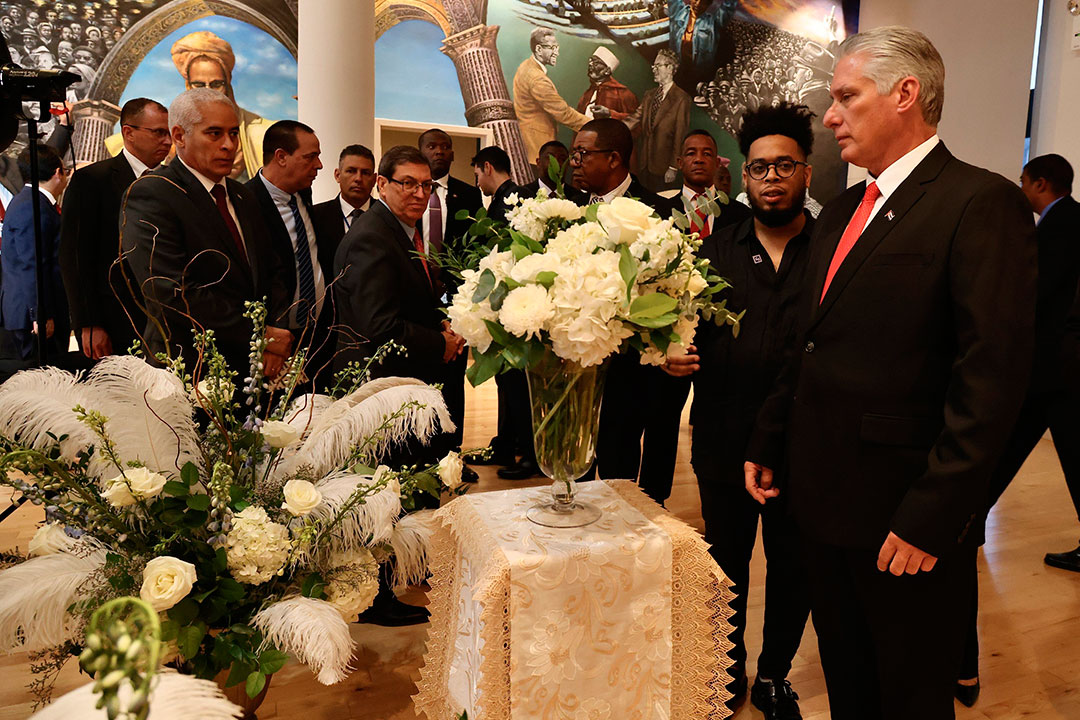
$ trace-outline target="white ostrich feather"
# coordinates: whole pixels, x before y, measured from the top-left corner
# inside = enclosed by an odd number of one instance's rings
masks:
[[[135,356],[108,356],[98,362],[88,376],[86,384],[95,390],[94,406],[107,417],[106,431],[124,462],[138,460],[155,472],[178,473],[187,461],[197,461],[197,431],[193,415],[193,406],[180,379],[167,370],[156,368]]]
[[[93,431],[77,419],[73,409],[77,404],[90,408],[95,406],[93,389],[79,382],[78,376],[54,367],[19,372],[0,386],[0,434],[8,438],[18,438],[20,442],[36,449],[43,449],[55,444],[50,432],[57,437],[68,436],[59,446],[64,460],[73,461],[79,451],[97,443],[97,438]]]
[[[363,503],[355,506],[338,527],[339,535],[338,540],[340,549],[346,549],[389,541],[394,531],[394,524],[401,512],[400,497],[396,483],[391,483],[372,495],[365,498]],[[328,520],[334,516],[354,491],[360,486],[375,483],[374,478],[343,471],[331,474],[315,484],[322,495],[322,503],[311,512],[310,518]]]
[[[312,598],[296,596],[268,605],[254,617],[253,624],[264,634],[264,642],[290,654],[313,671],[321,684],[330,685],[341,681],[347,676],[354,648],[348,625],[338,610],[330,603]]]
[[[352,402],[348,397],[338,401],[324,412],[318,427],[313,429],[294,458],[294,465],[310,465],[317,475],[323,475],[340,466],[348,457],[354,446],[373,434],[388,418],[410,402],[418,402],[419,406],[409,408],[374,439],[370,450],[376,458],[382,458],[390,447],[414,435],[425,442],[441,428],[451,432],[454,428],[440,390],[423,384],[402,383],[375,391],[339,414],[338,405]]]
[[[393,549],[394,563],[394,589],[399,590],[422,581],[426,577],[430,542],[437,521],[433,510],[421,510],[406,515],[398,521],[389,542]]]
[[[77,594],[80,587],[92,573],[105,565],[105,550],[95,550],[84,556],[61,552],[37,557],[0,571],[0,652],[35,651],[58,645],[72,638],[74,630],[67,610],[78,598]]]
[[[242,709],[225,698],[216,682],[178,673],[172,670],[162,669],[155,674],[150,691],[148,720],[230,720],[243,717]],[[107,718],[107,710],[94,707],[101,696],[93,692],[93,682],[68,693],[57,699],[32,716],[30,720],[94,720]],[[130,684],[124,682],[119,693],[122,707],[126,707],[133,693]]]
[[[283,420],[295,428],[301,431],[301,438],[306,437],[318,424],[325,411],[336,403],[335,399],[329,396],[320,394],[304,394],[294,399],[290,404],[284,415]]]

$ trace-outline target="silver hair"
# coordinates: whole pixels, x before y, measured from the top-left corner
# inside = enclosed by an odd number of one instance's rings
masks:
[[[850,36],[838,47],[837,60],[858,54],[866,58],[862,68],[863,75],[874,82],[879,94],[887,94],[905,77],[913,76],[919,81],[920,87],[918,99],[925,122],[935,128],[941,120],[944,98],[945,67],[940,54],[928,38],[920,32],[903,26],[884,26]]]
[[[554,30],[544,27],[535,27],[530,34],[530,48],[533,53],[538,45],[543,44],[544,38],[550,37],[554,38],[555,34]]]
[[[673,72],[678,70],[680,63],[679,56],[673,51],[668,48],[663,48],[658,51],[654,63],[662,58],[663,58],[673,65]]]
[[[170,105],[168,111],[169,128],[180,126],[186,133],[190,133],[203,119],[202,108],[210,104],[223,104],[231,108],[235,114],[239,117],[238,107],[228,96],[210,88],[195,88],[186,91],[177,96]]]

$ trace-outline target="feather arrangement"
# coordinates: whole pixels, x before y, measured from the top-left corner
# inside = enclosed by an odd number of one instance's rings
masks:
[[[321,684],[328,685],[337,683],[347,676],[354,649],[354,644],[349,631],[349,627],[338,610],[328,602],[308,597],[294,596],[267,606],[254,617],[252,624],[263,634],[265,643],[291,654],[300,662],[310,667]]]
[[[68,608],[79,599],[79,590],[91,575],[104,566],[106,558],[105,550],[95,549],[86,554],[76,554],[61,552],[33,558],[0,572],[0,652],[35,651],[58,645],[72,639],[75,629]]]
[[[387,541],[392,537],[394,525],[401,513],[400,489],[392,482],[375,493],[365,498],[364,502],[355,506],[339,525],[335,543],[342,551]],[[312,511],[311,518],[328,520],[334,517],[355,490],[362,485],[376,484],[378,476],[359,475],[344,471],[332,474],[317,483],[316,487],[322,495],[322,503]]]
[[[289,406],[284,415],[283,420],[301,432],[301,438],[305,437],[318,425],[326,410],[337,402],[333,397],[320,394],[305,394],[295,399]]]
[[[242,709],[225,698],[217,684],[210,680],[199,679],[162,668],[153,679],[153,687],[149,696],[149,712],[147,720],[234,720],[243,717]],[[30,720],[108,720],[107,710],[94,707],[99,698],[92,683],[65,694],[32,716]],[[132,693],[130,686],[126,684],[120,693],[121,705],[125,707]]]
[[[97,363],[85,381],[94,391],[93,408],[102,412],[107,417],[106,430],[124,462],[140,461],[153,471],[176,474],[188,462],[197,460],[197,435],[192,404],[180,379],[167,370],[156,368],[133,356],[108,356]]]
[[[95,398],[93,389],[79,381],[79,376],[51,367],[19,372],[0,387],[0,434],[8,438],[18,438],[23,445],[37,449],[42,449],[52,446],[57,438],[67,436],[60,444],[61,457],[72,462],[79,452],[97,443],[98,439],[91,429],[79,421],[72,408],[78,405],[93,407]],[[101,472],[105,466],[104,462],[97,464],[97,471]]]
[[[389,543],[393,550],[394,576],[394,590],[399,591],[410,585],[416,584],[424,580],[427,574],[428,560],[427,551],[430,546],[430,541],[435,529],[435,518],[433,510],[421,510],[403,516],[394,528]]]

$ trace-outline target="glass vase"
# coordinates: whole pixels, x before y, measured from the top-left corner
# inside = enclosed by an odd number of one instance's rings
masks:
[[[599,507],[576,498],[576,480],[589,471],[594,459],[598,432],[599,414],[608,362],[584,368],[576,363],[559,358],[549,349],[540,362],[526,370],[530,400],[534,446],[538,465],[547,477],[552,479],[551,500],[542,502],[529,509],[526,516],[535,523],[550,527],[580,527],[596,521],[602,515]]]

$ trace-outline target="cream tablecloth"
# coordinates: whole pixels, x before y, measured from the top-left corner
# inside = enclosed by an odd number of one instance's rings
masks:
[[[457,499],[438,511],[439,526],[431,545],[431,620],[427,651],[414,705],[432,720],[450,720],[466,709],[470,720],[695,720],[727,717],[729,649],[731,584],[708,554],[706,544],[694,530],[654,503],[630,481],[579,484],[580,497],[601,507],[604,515],[593,525],[574,529],[545,528],[527,521],[525,510],[551,492],[548,487],[471,494]]]

